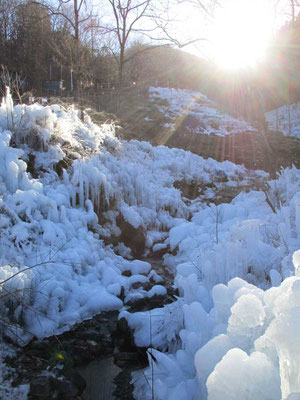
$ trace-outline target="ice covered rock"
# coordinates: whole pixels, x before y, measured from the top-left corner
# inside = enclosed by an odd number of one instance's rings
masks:
[[[280,286],[280,284],[282,281],[282,277],[278,271],[274,269],[271,269],[269,275],[270,273],[270,277],[272,286]]]
[[[249,357],[242,349],[235,348],[230,350],[216,366],[214,370],[207,379],[208,400],[253,400],[257,399],[262,400],[281,400],[280,379],[279,372],[265,354],[257,352],[252,353]]]
[[[232,342],[228,336],[223,334],[215,337],[206,344],[200,349],[197,352],[194,360],[199,382],[198,397],[196,397],[200,399],[208,397],[207,396],[206,382],[209,375],[211,374],[215,367],[222,359],[225,355],[233,346]]]
[[[261,335],[263,326],[264,325],[265,315],[264,307],[261,301],[253,294],[248,294],[240,297],[231,309],[231,315],[228,321],[228,326],[227,331],[230,338],[236,346],[248,352],[252,346],[254,341]]]
[[[290,394],[300,392],[300,339],[299,335],[300,325],[300,280],[298,279],[293,281],[287,293],[282,293],[280,297],[281,312],[276,309],[276,317],[272,322],[264,335],[274,345],[278,355],[279,361],[281,381],[281,386],[283,399],[287,398]]]
[[[295,272],[296,276],[300,276],[300,250],[299,250],[295,252],[294,251],[293,258],[293,263],[295,268]]]

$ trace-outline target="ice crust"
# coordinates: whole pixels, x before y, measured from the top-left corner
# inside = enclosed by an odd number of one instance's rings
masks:
[[[219,163],[211,159],[207,160],[179,149],[169,149],[163,146],[153,147],[148,143],[135,141],[125,142],[116,138],[113,125],[95,126],[87,116],[83,122],[75,108],[64,109],[60,106],[22,105],[14,106],[8,95],[0,107],[0,276],[2,294],[18,292],[26,306],[23,310],[15,303],[14,315],[17,320],[22,314],[24,326],[32,335],[19,332],[25,342],[33,336],[42,337],[63,331],[75,323],[105,310],[121,310],[120,318],[125,317],[135,333],[136,344],[149,348],[149,368],[133,375],[136,399],[152,400],[152,385],[156,400],[249,399],[297,399],[300,392],[300,338],[300,171],[295,168],[282,170],[277,179],[269,182],[269,198],[275,206],[276,214],[268,205],[262,191],[241,192],[230,204],[215,205],[207,201],[219,188],[248,185],[250,179],[263,180],[268,177],[262,172],[249,173],[244,167],[227,162]],[[118,246],[121,256],[103,242],[104,237],[118,234],[117,218],[121,215],[135,229],[142,229],[146,236],[146,248],[158,251],[166,248],[172,252],[164,257],[164,263],[174,274],[179,296],[174,303],[147,312],[129,313],[119,295],[124,290],[125,303],[131,299],[165,295],[165,290],[159,277],[145,261],[129,259],[130,251],[123,243]],[[197,199],[189,202],[175,186],[177,181],[196,182],[200,188],[213,181],[215,186],[209,196],[200,191]],[[60,161],[69,157],[72,161],[59,178],[53,167]],[[33,155],[39,168],[38,177],[34,179],[29,171],[30,159]],[[151,278],[157,284],[150,290],[134,289],[134,283],[146,284]],[[7,304],[1,300],[0,309],[4,316]],[[225,174],[229,182],[220,182],[220,173]]]
[[[114,125],[96,126],[87,115],[83,122],[79,117],[80,113],[74,108],[65,109],[61,106],[21,105],[14,106],[9,93],[0,107],[0,178],[1,202],[0,206],[1,244],[1,280],[5,279],[8,269],[11,275],[17,271],[16,277],[8,282],[14,289],[18,288],[25,293],[32,291],[30,298],[32,309],[25,312],[25,326],[35,335],[40,337],[66,329],[74,323],[103,310],[122,308],[123,302],[117,297],[123,286],[127,300],[132,296],[142,296],[165,295],[165,290],[159,286],[154,287],[150,293],[132,289],[129,279],[121,273],[127,269],[134,275],[150,273],[151,265],[138,260],[130,261],[115,254],[111,248],[104,246],[101,237],[119,233],[116,221],[119,214],[134,228],[142,228],[147,234],[146,244],[151,247],[157,243],[164,248],[169,229],[180,224],[193,213],[203,207],[200,202],[189,204],[174,186],[175,181],[197,181],[200,185],[209,181],[225,173],[231,185],[234,181],[247,182],[247,172],[244,167],[235,165],[229,162],[219,163],[211,159],[207,160],[179,149],[169,149],[163,146],[153,147],[148,143],[135,141],[128,142],[117,140]],[[60,179],[54,171],[55,164],[69,156],[73,161]],[[39,178],[33,179],[27,169],[29,158],[33,156],[39,169]],[[97,223],[101,214],[108,222],[102,226]],[[121,254],[126,254],[126,248],[120,245]],[[262,173],[257,173],[258,180],[265,177]],[[17,148],[11,146],[11,142],[16,144]]]

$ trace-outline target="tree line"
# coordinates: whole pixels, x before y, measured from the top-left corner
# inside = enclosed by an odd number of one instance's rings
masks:
[[[300,82],[298,78],[300,59],[300,17],[296,15],[296,1],[290,0],[293,17],[275,35],[264,61],[257,68],[231,73],[222,71],[218,66],[171,46],[184,47],[185,43],[181,43],[169,34],[167,29],[168,21],[161,9],[157,11],[154,0],[103,0],[101,4],[102,18],[98,17],[101,11],[86,0],[0,0],[0,64],[5,65],[12,74],[17,73],[22,76],[29,90],[41,91],[43,82],[63,80],[66,90],[91,90],[104,84],[110,83],[117,86],[124,82],[156,81],[160,84],[172,83],[177,87],[201,91],[221,103],[232,112],[241,113],[250,120],[261,114],[265,110],[300,100]],[[216,3],[212,0],[187,0],[210,16]]]
[[[180,65],[185,64],[183,52],[175,53],[169,46],[176,40],[166,34],[167,17],[162,18],[162,11],[157,12],[154,6],[154,0],[105,0],[100,4],[104,10],[100,19],[100,10],[86,0],[55,0],[51,1],[19,0],[0,0],[0,64],[6,66],[11,73],[17,73],[23,77],[29,89],[41,90],[43,81],[51,80],[56,81],[63,80],[66,90],[83,90],[111,82],[118,86],[125,80],[137,81],[143,77],[145,81],[145,70],[147,70],[147,80],[161,80],[161,76],[166,77],[166,71],[170,66],[174,71],[174,60]],[[155,51],[148,57],[149,50]],[[174,74],[171,70],[169,80]],[[159,29],[160,35],[155,34]]]
[[[29,0],[0,0],[0,63],[6,66],[8,70],[22,75],[26,81],[29,87],[37,90],[41,89],[42,83],[47,80],[64,80],[67,89],[78,89],[104,82],[111,82],[123,79],[125,59],[125,49],[130,31],[150,3],[150,0],[138,2],[127,1],[125,9],[118,0],[108,0],[108,5],[114,9],[115,19],[112,24],[101,25],[97,15],[86,0],[61,0],[50,2],[41,2]],[[117,37],[117,47],[114,35]],[[126,27],[124,23],[131,24]],[[134,14],[133,20],[130,13]]]

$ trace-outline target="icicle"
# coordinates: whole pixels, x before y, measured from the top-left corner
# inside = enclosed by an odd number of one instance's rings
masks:
[[[79,178],[79,203],[80,207],[84,207],[84,191],[83,178],[82,169],[80,165]]]
[[[63,181],[64,185],[67,185],[65,186],[69,185],[70,181],[68,172],[64,169],[63,170]]]
[[[296,231],[298,239],[300,239],[300,201],[298,202],[296,202],[295,207],[295,217],[296,217],[295,219]]]

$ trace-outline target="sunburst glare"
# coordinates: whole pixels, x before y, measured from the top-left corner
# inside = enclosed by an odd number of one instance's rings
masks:
[[[272,36],[273,24],[273,15],[268,0],[228,0],[223,7],[218,10],[212,30],[211,51],[213,57],[216,63],[225,68],[232,69],[238,69],[249,66],[253,66],[264,54]]]

